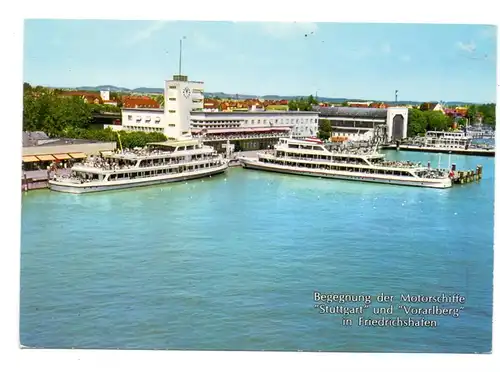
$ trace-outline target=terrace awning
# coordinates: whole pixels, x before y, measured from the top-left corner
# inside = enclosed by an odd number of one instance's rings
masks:
[[[86,154],[82,153],[70,153],[71,158],[75,159],[79,159],[86,158],[87,156]]]
[[[58,160],[62,160],[71,159],[71,157],[67,154],[54,154],[53,156]]]
[[[35,156],[23,156],[22,161],[26,163],[31,162],[37,162],[40,160]]]
[[[56,159],[51,155],[36,155],[37,158],[41,161],[51,161]]]

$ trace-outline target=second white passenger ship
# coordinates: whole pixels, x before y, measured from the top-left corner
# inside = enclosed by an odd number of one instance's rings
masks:
[[[375,148],[344,149],[330,152],[324,145],[288,138],[281,138],[274,150],[258,153],[256,158],[240,157],[240,163],[246,168],[277,172],[337,179],[361,181],[413,186],[437,188],[447,188],[452,187],[452,180],[448,171],[443,169],[433,169],[429,166],[424,166],[419,163],[415,163],[404,161],[391,161],[385,160],[385,155],[378,153]]]
[[[83,193],[120,189],[194,179],[213,175],[225,172],[228,166],[227,161],[210,146],[203,145],[199,140],[183,140],[170,142],[152,143],[143,149],[127,150],[116,153],[101,154],[101,156],[89,159],[82,163],[74,165],[71,169],[71,176],[57,176],[48,182],[51,190],[78,194]]]

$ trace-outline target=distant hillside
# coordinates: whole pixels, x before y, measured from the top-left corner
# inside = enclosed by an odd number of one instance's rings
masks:
[[[112,92],[134,93],[157,94],[163,93],[163,88],[157,88],[141,87],[133,89],[111,85],[101,85],[99,86],[83,86],[71,88],[67,87],[62,89],[70,89],[90,91],[110,90]],[[298,98],[298,96],[265,95],[261,96],[248,94],[238,94],[219,92],[205,92],[205,98],[211,98],[218,97],[224,99],[253,99],[258,98],[268,100],[290,100]],[[318,95],[318,100],[323,102],[340,103],[347,101],[356,101],[360,102],[371,101],[381,101],[376,99],[370,100],[363,100],[356,98],[322,97]],[[454,101],[450,102],[446,102],[447,105],[460,106],[471,104],[471,102]],[[410,105],[417,105],[423,102],[419,101],[398,101],[399,104]],[[383,101],[388,104],[395,104],[395,101]]]

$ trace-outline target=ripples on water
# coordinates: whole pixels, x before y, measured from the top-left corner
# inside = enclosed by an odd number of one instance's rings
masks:
[[[183,183],[88,195],[74,195],[37,191],[23,195],[21,285],[21,341],[23,345],[35,347],[124,348],[260,350],[483,352],[491,350],[494,158],[452,157],[458,168],[473,169],[479,163],[484,164],[484,179],[479,183],[438,190],[359,183],[283,175],[231,168],[227,175]],[[395,295],[408,292],[418,294],[462,293],[467,296],[466,309],[459,319],[442,318],[438,329],[419,329],[342,327],[338,315],[320,315],[313,307],[313,290],[327,292],[377,294],[383,292]],[[391,152],[388,157],[437,163],[438,155]],[[443,156],[440,164],[447,165],[449,157]]]

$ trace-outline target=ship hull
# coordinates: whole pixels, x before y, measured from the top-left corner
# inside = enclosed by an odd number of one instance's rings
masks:
[[[307,169],[289,166],[285,166],[261,162],[256,159],[244,158],[239,158],[243,168],[281,173],[315,177],[336,179],[352,181],[379,183],[395,185],[421,187],[444,189],[452,187],[452,183],[451,179],[422,179],[424,178],[413,179],[409,177],[397,177],[379,176],[372,174],[366,174],[355,172],[329,171],[318,169]]]
[[[228,166],[226,163],[218,167],[179,174],[153,177],[147,178],[141,178],[130,180],[99,182],[94,182],[79,184],[68,182],[57,181],[53,180],[49,181],[49,186],[50,190],[60,192],[78,194],[127,189],[130,188],[150,186],[168,183],[185,181],[212,176],[223,173],[227,170]]]

